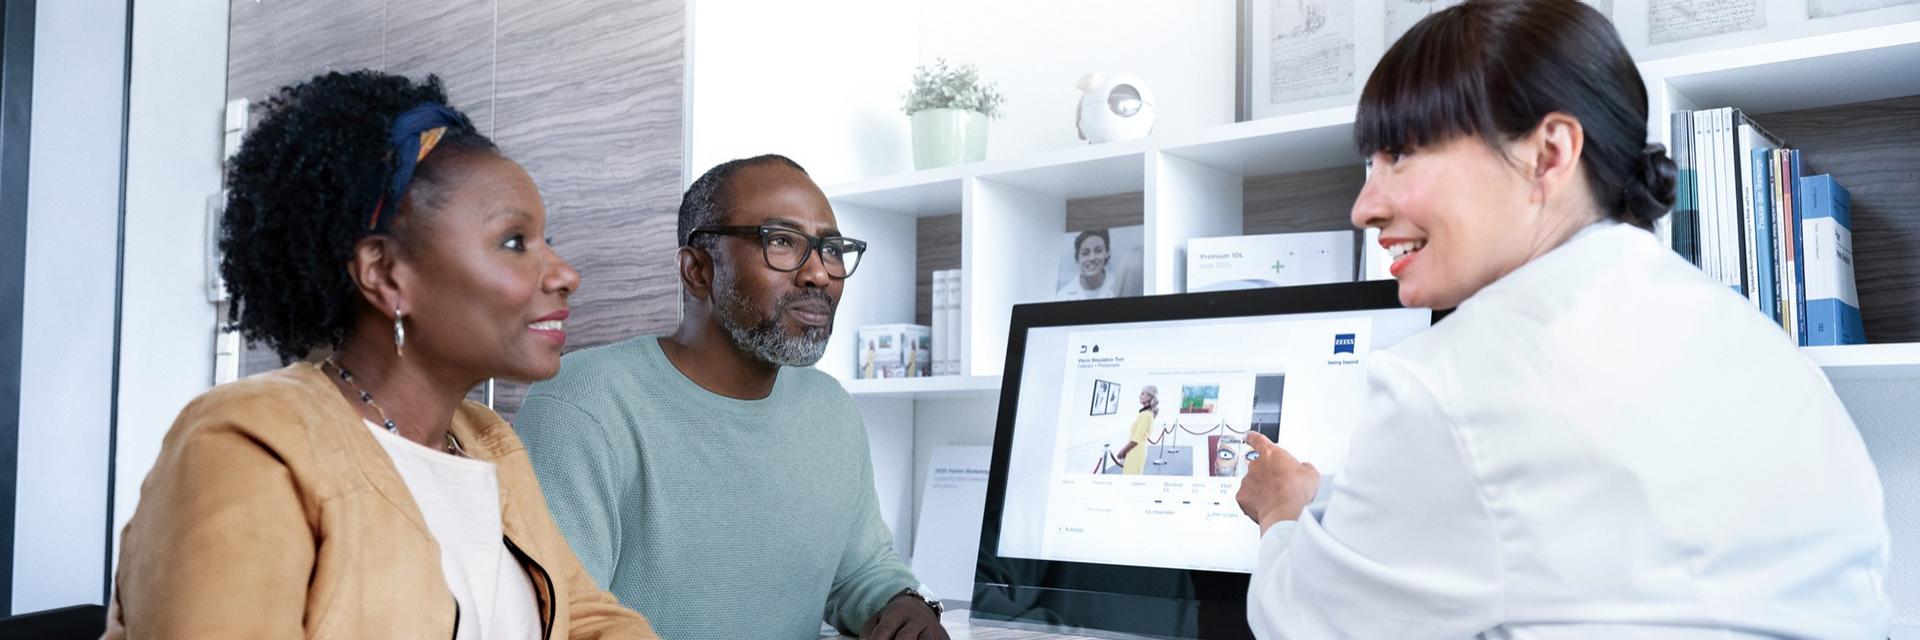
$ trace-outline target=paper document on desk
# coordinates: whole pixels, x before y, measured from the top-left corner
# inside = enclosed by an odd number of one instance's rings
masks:
[[[932,451],[913,546],[912,569],[916,577],[942,599],[970,601],[976,569],[991,453],[990,447],[937,447]]]

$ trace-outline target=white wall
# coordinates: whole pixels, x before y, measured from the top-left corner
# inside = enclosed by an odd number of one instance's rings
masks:
[[[720,161],[772,152],[788,155],[806,167],[821,185],[907,170],[911,163],[907,121],[898,109],[917,57],[919,0],[850,0],[831,2],[788,2],[777,0],[697,0],[693,10],[689,113],[689,183]]]
[[[212,384],[214,308],[205,298],[206,198],[221,188],[221,142],[226,81],[228,4],[223,2],[136,3],[129,119],[121,346],[113,514],[116,550],[120,528],[133,513],[140,486],[157,455],[162,438],[181,407]]]
[[[869,453],[874,469],[876,494],[882,518],[893,534],[895,548],[904,561],[912,555],[913,525],[917,522],[914,495],[912,490],[915,430],[909,428],[914,422],[915,406],[910,398],[856,398],[856,403],[864,420],[869,442]]]
[[[998,408],[998,392],[988,397],[956,399],[920,400],[914,408],[913,466],[911,477],[911,487],[915,508],[910,514],[917,523],[919,515],[918,506],[924,504],[925,485],[933,450],[940,447],[959,446],[992,447],[997,424]],[[969,594],[941,594],[943,598],[970,599]]]
[[[1236,78],[1236,1],[1102,0],[922,0],[918,62],[931,63],[937,58],[978,65],[983,79],[997,83],[1008,99],[1007,116],[990,124],[988,159],[1016,157],[1043,150],[1087,144],[1077,138],[1074,118],[1081,94],[1074,85],[1086,71],[1138,76],[1155,93],[1155,135],[1233,122]]]
[[[1157,134],[1227,123],[1233,120],[1235,88],[1235,3],[1152,0],[852,0],[828,3],[799,3],[774,0],[696,0],[694,12],[690,92],[689,181],[720,161],[771,151],[792,155],[824,185],[912,170],[909,122],[899,109],[915,66],[941,58],[974,64],[1008,96],[1007,117],[990,125],[988,158],[1001,158],[1081,144],[1074,130],[1078,78],[1087,71],[1139,75],[1156,93]]]
[[[19,451],[12,611],[28,612],[78,604],[101,603],[106,549],[108,455],[116,278],[126,9],[126,0],[63,0],[38,3],[34,43],[33,98],[25,275]]]

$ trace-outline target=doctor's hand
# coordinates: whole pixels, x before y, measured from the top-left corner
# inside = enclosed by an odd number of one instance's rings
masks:
[[[860,637],[866,640],[949,640],[949,635],[941,624],[939,617],[925,601],[909,594],[902,594],[894,598],[868,621]]]
[[[1322,475],[1311,463],[1302,463],[1262,434],[1254,432],[1248,435],[1247,442],[1259,458],[1250,461],[1248,473],[1242,480],[1236,499],[1244,513],[1258,524],[1263,535],[1275,523],[1297,519],[1316,493]]]

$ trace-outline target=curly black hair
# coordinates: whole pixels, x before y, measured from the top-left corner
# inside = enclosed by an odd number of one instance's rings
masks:
[[[348,73],[331,72],[282,89],[262,105],[263,114],[230,162],[227,180],[229,193],[220,228],[221,272],[232,300],[228,319],[248,340],[267,344],[286,362],[304,358],[316,348],[339,346],[353,320],[358,293],[346,267],[356,243],[370,234],[366,222],[393,176],[389,132],[395,118],[422,103],[448,101],[436,75],[418,83],[403,77],[364,70]],[[446,131],[434,153],[418,166],[412,182],[418,186],[443,179],[434,162],[463,151],[498,153],[493,143],[463,120]],[[413,189],[397,209],[393,233],[401,234],[411,211],[432,209],[418,205],[439,189]]]

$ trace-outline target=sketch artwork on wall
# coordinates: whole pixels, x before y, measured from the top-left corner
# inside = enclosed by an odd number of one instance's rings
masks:
[[[1656,45],[1710,36],[1764,28],[1767,24],[1763,3],[1759,0],[1650,0],[1648,15],[1648,43]]]
[[[1809,18],[1825,18],[1890,7],[1904,5],[1920,4],[1920,0],[1807,0],[1807,14]]]
[[[1353,92],[1356,73],[1355,51],[1354,8],[1351,2],[1316,0],[1271,0],[1270,54],[1267,58],[1269,89],[1265,95],[1269,104],[1279,104],[1312,98]]]
[[[1385,7],[1385,42],[1389,47],[1421,20],[1435,12],[1459,4],[1462,0],[1387,0]]]
[[[1357,92],[1361,72],[1356,34],[1357,20],[1355,4],[1348,0],[1244,0],[1240,85],[1243,114],[1256,119],[1350,102]]]
[[[1385,41],[1389,47],[1422,19],[1443,9],[1459,4],[1463,0],[1386,0]],[[1613,0],[1580,0],[1593,7],[1610,20],[1613,20]]]

